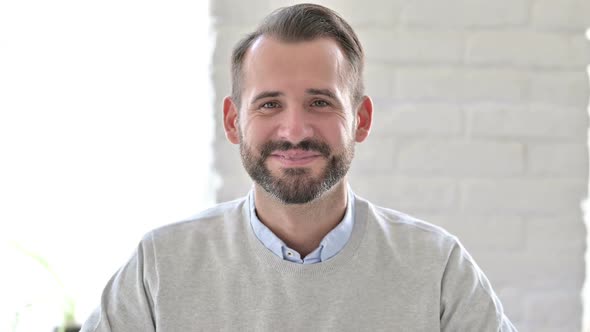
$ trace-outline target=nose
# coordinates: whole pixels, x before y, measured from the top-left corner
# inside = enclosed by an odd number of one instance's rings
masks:
[[[283,111],[279,121],[280,121],[278,133],[280,140],[284,140],[296,144],[304,140],[313,136],[313,129],[311,125],[309,112],[301,107],[293,107]]]

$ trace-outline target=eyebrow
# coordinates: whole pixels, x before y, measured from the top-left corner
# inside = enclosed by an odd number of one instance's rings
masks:
[[[254,97],[251,101],[251,103],[255,103],[257,101],[261,99],[268,98],[272,98],[281,96],[285,95],[281,92],[277,91],[264,91],[254,96]]]
[[[307,89],[306,92],[307,94],[314,95],[322,95],[330,98],[335,100],[339,100],[338,99],[335,94],[335,93],[328,89]]]

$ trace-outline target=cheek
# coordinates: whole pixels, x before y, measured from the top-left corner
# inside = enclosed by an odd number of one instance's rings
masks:
[[[339,114],[335,115],[330,123],[333,132],[338,132],[342,138],[347,138],[353,137],[355,125],[356,120],[354,116],[347,111],[347,112],[343,114]]]
[[[322,135],[326,141],[327,140],[330,145],[334,147],[343,146],[347,145],[350,140],[354,137],[351,125],[347,125],[342,123],[337,126],[333,126],[335,125],[325,127],[322,131]]]
[[[240,130],[242,135],[242,139],[246,140],[248,142],[258,142],[266,140],[272,135],[272,128],[273,128],[271,124],[264,121],[249,121],[240,126]]]

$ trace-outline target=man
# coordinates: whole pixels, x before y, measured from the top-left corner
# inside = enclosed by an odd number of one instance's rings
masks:
[[[354,194],[348,185],[346,175],[354,155],[355,143],[364,141],[369,134],[373,113],[372,99],[364,95],[362,79],[364,57],[360,43],[350,26],[334,12],[318,5],[302,4],[278,10],[266,18],[258,29],[239,43],[232,55],[232,95],[223,101],[223,122],[228,141],[239,145],[243,164],[254,182],[253,190],[245,198],[215,206],[192,219],[155,230],[145,236],[132,259],[110,280],[103,294],[101,305],[86,322],[82,331],[198,331],[223,330],[266,331],[514,331],[488,281],[456,238],[439,228],[395,211],[375,206]]]

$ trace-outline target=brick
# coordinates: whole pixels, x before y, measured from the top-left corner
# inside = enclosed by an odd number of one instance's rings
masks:
[[[540,178],[542,179],[472,180],[464,180],[461,187],[463,200],[461,206],[464,211],[484,213],[492,213],[504,215],[518,213],[526,213],[530,216],[536,216],[544,214],[552,215],[560,215],[566,212],[579,211],[581,200],[585,197],[587,190],[587,182],[576,180],[557,180]]]
[[[395,78],[395,69],[393,66],[373,63],[367,63],[365,70],[365,78],[364,78],[366,94],[375,97],[390,97],[393,95]]]
[[[380,120],[379,124],[374,121],[374,127],[379,128],[381,134],[385,135],[431,137],[434,136],[438,137],[443,136],[457,136],[463,134],[463,113],[459,106],[454,104],[436,103],[413,103],[392,106],[393,111],[384,114],[376,113],[374,118]]]
[[[391,124],[393,111],[391,111],[393,106],[393,102],[389,99],[381,97],[374,97],[370,96],[373,102],[373,116],[371,128],[370,135],[368,139],[369,141],[392,137],[391,132]]]
[[[231,80],[230,69],[229,65],[218,65],[212,67],[212,78],[214,87],[214,91],[216,101],[215,105],[215,111],[219,111],[222,106],[221,102],[225,96],[231,94]]]
[[[457,236],[470,253],[485,252],[494,252],[498,251],[507,252],[522,251],[525,247],[523,240],[525,237],[526,224],[524,218],[513,216],[500,217],[490,216],[471,216],[467,214],[437,215],[426,215],[421,216],[425,220],[440,226],[444,228],[452,234]]]
[[[394,114],[391,128],[393,133],[402,135],[406,134],[408,135],[417,134],[422,136],[443,135],[458,135],[462,133],[463,129],[463,113],[456,105],[450,104],[415,104],[408,106],[398,109]]]
[[[587,125],[587,115],[580,112],[560,112],[558,108],[551,110],[547,108],[530,110],[520,109],[516,107],[497,105],[480,105],[468,107],[469,116],[468,129],[472,137],[492,137],[501,138],[505,137],[520,138],[545,138],[578,140],[585,136]]]
[[[408,174],[458,176],[462,177],[477,176],[492,176],[513,175],[522,173],[524,166],[524,149],[522,145],[517,143],[446,141],[436,140],[438,141],[422,141],[402,146],[400,150],[398,163],[400,170]]]
[[[589,90],[588,79],[588,75],[585,71],[579,70],[580,71],[562,72],[538,72],[533,74],[531,79],[530,96],[531,101],[539,103],[544,103],[574,107],[586,107],[588,103]]]
[[[588,39],[582,34],[572,37],[571,42],[572,55],[570,59],[569,59],[571,63],[577,67],[581,67],[585,68],[590,62],[590,43]]]
[[[539,144],[531,145],[528,149],[528,160],[527,164],[531,173],[537,175],[562,176],[569,177],[586,178],[588,173],[588,146],[585,144],[561,144],[549,143],[547,144]]]
[[[534,112],[556,112],[564,114],[575,114],[580,115],[584,118],[587,118],[587,108],[585,105],[584,107],[572,106],[555,105],[544,103],[530,103],[528,108]]]
[[[215,166],[215,170],[224,176],[227,175],[231,175],[237,172],[243,171],[239,149],[239,145],[234,145],[227,141],[218,140],[214,143],[215,157],[214,162]]]
[[[575,329],[569,329],[566,331],[579,331],[582,314],[582,302],[578,292],[567,292],[555,290],[543,291],[539,291],[529,295],[525,298],[526,314],[526,320],[535,331],[539,328],[558,328],[562,332],[564,326],[575,327]]]
[[[475,102],[520,102],[527,99],[529,86],[530,75],[526,72],[521,70],[493,68],[488,68],[484,69],[472,69],[463,74],[462,86],[456,88],[460,99]]]
[[[396,74],[395,97],[399,102],[424,102],[435,101],[456,102],[460,101],[481,102],[491,101],[498,102],[513,102],[527,99],[529,86],[530,74],[522,70],[504,69],[476,69],[462,70],[456,67],[435,66],[431,67],[405,67],[398,69]]]
[[[392,28],[387,28],[383,29],[375,28],[363,28],[355,30],[356,32],[365,52],[367,63],[382,63],[384,60],[389,62],[389,56],[395,52],[392,41],[395,37],[396,31]]]
[[[529,31],[495,31],[477,32],[468,42],[466,60],[468,64],[501,65],[509,65],[531,67],[584,68],[586,63],[572,62],[572,58],[578,58],[583,57],[578,53],[586,51],[579,45],[575,45],[569,35],[553,33],[545,33],[527,30]]]
[[[462,86],[461,71],[456,68],[448,67],[432,67],[422,68],[405,68],[399,69],[396,75],[396,86],[395,84],[396,99],[403,101],[455,101],[461,90]]]
[[[353,189],[360,195],[370,200],[376,204],[381,205],[408,213],[428,212],[437,211],[448,211],[456,206],[457,198],[457,185],[452,179],[436,178],[426,179],[401,177],[388,174],[380,174],[375,172],[371,174],[364,174],[360,176],[350,176],[350,181]]]
[[[376,97],[372,97],[373,103],[373,118],[371,127],[370,138],[368,139],[373,140],[383,138],[391,137],[394,133],[392,126],[397,113],[396,109],[398,106],[394,103],[390,101],[387,101],[382,98]]]
[[[497,288],[493,286],[496,293],[500,299],[504,309],[505,314],[507,315],[516,328],[522,331],[526,331],[524,328],[525,308],[525,304],[524,297],[528,292],[512,287]]]
[[[355,151],[355,156],[351,171],[352,172],[357,172],[361,174],[368,171],[393,171],[395,154],[395,146],[393,138],[385,138],[383,139],[369,139],[359,144],[356,144]]]
[[[499,0],[495,1],[477,0],[451,0],[443,1],[415,0],[409,2],[403,12],[401,21],[403,25],[434,27],[498,27],[524,25],[527,22],[529,14],[528,1],[522,0]]]
[[[562,253],[570,255],[583,255],[586,245],[586,229],[582,215],[581,208],[578,214],[571,210],[570,213],[551,218],[544,217],[528,218],[526,225],[526,236],[523,237],[524,243],[529,251],[542,255],[549,253]]]
[[[479,252],[472,250],[470,253],[484,273],[495,289],[501,289],[510,287],[519,289],[523,292],[529,291],[527,287],[522,287],[523,285],[521,270],[530,269],[532,264],[524,259],[522,252],[511,253],[498,251],[489,251]],[[512,270],[510,274],[506,274],[504,271],[507,266],[511,266]]]
[[[213,54],[213,61],[215,65],[229,68],[231,63],[231,55],[233,48],[238,41],[254,30],[254,27],[233,25],[229,26],[216,24],[215,29],[216,35],[215,48]]]
[[[563,31],[576,31],[583,32],[590,24],[590,2],[583,0],[535,0],[532,9],[531,22],[536,29],[543,29]]]
[[[466,39],[465,33],[454,31],[411,31],[403,30],[397,32],[392,44],[394,51],[389,57],[396,62],[417,63],[458,63],[462,62],[464,56]]]
[[[461,31],[401,30],[367,29],[362,29],[357,31],[366,51],[367,59],[387,62],[416,64],[414,63],[458,63],[462,62],[464,55],[466,35]]]
[[[404,0],[398,0],[378,1],[374,2],[369,5],[361,1],[351,0],[321,0],[314,3],[320,4],[338,12],[354,29],[367,26],[390,27],[398,24],[401,11],[404,4]],[[302,2],[293,0],[270,0],[271,7],[276,8],[291,5]]]
[[[235,174],[228,174],[222,175],[222,185],[218,189],[216,193],[216,202],[223,202],[233,200],[245,196],[249,191],[252,187],[252,182],[245,171],[240,172],[236,172]]]
[[[271,9],[266,0],[239,1],[239,2],[228,0],[217,0],[211,2],[211,15],[216,25],[223,24],[241,25],[246,25],[253,30],[258,23],[269,13]]]
[[[579,292],[584,281],[584,258],[580,255],[573,256],[560,254],[556,255],[538,255],[534,253],[520,252],[505,253],[503,252],[490,252],[480,254],[475,257],[479,266],[483,269],[494,287],[497,288],[513,287],[533,294],[538,293],[541,289]],[[506,273],[507,267],[510,269],[510,273]]]

